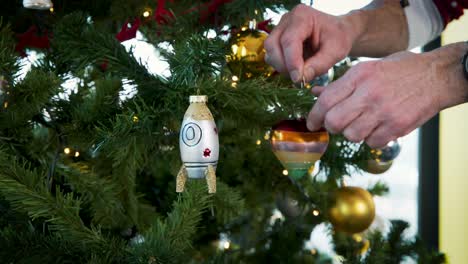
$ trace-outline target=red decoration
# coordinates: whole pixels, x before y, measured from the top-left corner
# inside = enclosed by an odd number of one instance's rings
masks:
[[[161,25],[166,24],[170,21],[169,20],[174,18],[173,14],[165,8],[165,0],[158,0],[157,2],[157,6],[154,13],[155,13],[154,17],[157,23]]]
[[[269,20],[262,21],[258,23],[257,24],[257,29],[261,30],[268,33],[271,33],[271,31],[268,27],[268,26],[272,20],[273,19],[267,19]]]
[[[48,34],[47,30],[46,30],[40,34],[39,33],[38,28],[34,25],[33,25],[25,32],[21,34],[18,34],[17,37],[18,41],[16,45],[15,50],[20,53],[20,55],[24,57],[26,56],[25,49],[27,47],[31,47],[41,49],[47,49],[50,47],[50,43]]]
[[[271,128],[274,130],[278,130],[296,132],[310,132],[307,127],[306,119],[302,118],[301,119],[289,120],[284,120],[278,123]],[[325,129],[321,128],[321,129],[316,132],[319,132],[326,131]]]
[[[129,28],[128,25],[128,20],[124,23],[121,29],[122,30],[115,35],[116,39],[120,42],[124,42],[124,41],[132,39],[136,37],[136,33],[139,28],[141,24],[141,20],[138,18],[136,18]],[[106,71],[108,67],[108,62],[109,61],[105,60],[98,66],[100,67],[102,71]]]
[[[203,153],[204,158],[205,157],[209,157],[211,153],[211,150],[208,148],[206,148]]]
[[[232,0],[211,0],[206,6],[206,8],[203,8],[200,13],[200,22],[203,23],[212,15],[217,13],[219,8],[224,4],[232,2]]]
[[[138,18],[136,18],[129,28],[128,25],[128,20],[124,23],[120,32],[116,34],[116,38],[121,42],[132,39],[136,37],[136,33],[138,29],[141,24],[141,20]]]
[[[455,19],[457,19],[464,14],[464,9],[468,8],[468,0],[433,0],[434,3],[438,9],[440,15],[443,20],[444,24],[444,27],[450,22]]]

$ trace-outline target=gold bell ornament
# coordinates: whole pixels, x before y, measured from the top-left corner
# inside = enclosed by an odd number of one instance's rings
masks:
[[[195,96],[190,96],[190,104],[184,116],[181,127],[179,140],[180,152],[183,164],[177,176],[176,183],[176,192],[183,192],[185,187],[186,180],[189,178],[195,179],[206,178],[209,193],[216,193],[216,177],[215,173],[219,156],[219,146],[218,131],[212,115],[207,105],[208,97],[204,95],[197,95]]]

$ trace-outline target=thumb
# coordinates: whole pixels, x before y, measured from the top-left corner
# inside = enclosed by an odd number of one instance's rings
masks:
[[[304,64],[304,68],[303,72],[306,80],[309,81],[316,77],[325,73],[335,64],[341,59],[334,47],[334,45],[323,45],[312,57],[308,58]]]

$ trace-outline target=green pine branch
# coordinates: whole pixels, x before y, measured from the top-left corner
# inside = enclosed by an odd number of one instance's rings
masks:
[[[82,195],[81,197],[84,207],[91,211],[92,221],[93,225],[97,226],[101,226],[108,229],[122,227],[128,220],[121,202],[118,198],[119,189],[114,182],[107,178],[102,178],[91,172],[87,172],[82,169],[79,172],[78,168],[68,167],[61,164],[56,173],[58,175],[64,175],[67,185],[69,185],[74,192]]]
[[[16,43],[14,38],[14,34],[11,30],[9,25],[4,23],[2,17],[0,17],[0,77],[4,77],[7,82],[11,85],[15,85],[15,80],[19,73],[20,68],[20,64],[17,56],[15,52],[15,47]]]
[[[11,205],[14,210],[26,213],[34,220],[44,219],[49,225],[49,229],[60,234],[63,238],[73,242],[83,247],[90,247],[95,246],[100,247],[104,247],[106,240],[102,236],[99,230],[95,228],[89,228],[84,225],[79,215],[81,201],[74,198],[72,194],[63,194],[58,188],[54,196],[49,192],[45,183],[44,184],[45,175],[39,171],[32,169],[27,165],[10,159],[8,166],[2,166],[2,170],[0,173],[0,185],[2,186],[0,192]]]
[[[189,180],[186,185],[186,191],[182,193],[178,200],[174,202],[174,207],[167,217],[164,221],[157,219],[151,228],[143,235],[144,239],[144,243],[135,243],[130,249],[132,263],[179,263],[189,255],[189,251],[192,247],[191,242],[196,233],[202,219],[202,215],[208,208],[210,204],[210,196],[207,192],[206,182],[198,180]]]

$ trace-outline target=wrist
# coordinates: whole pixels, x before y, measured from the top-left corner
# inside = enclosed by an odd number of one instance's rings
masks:
[[[349,46],[349,50],[351,57],[353,54],[353,47],[356,47],[357,43],[359,43],[366,30],[366,25],[368,18],[365,10],[354,10],[346,14],[339,17],[343,25],[344,30],[347,34],[347,39],[348,43],[346,44]]]
[[[433,77],[432,82],[436,87],[439,97],[439,106],[440,110],[448,108],[468,101],[468,80],[466,80],[461,62],[468,49],[468,44],[461,42],[448,45],[431,52],[426,53],[426,55],[429,59],[430,63],[430,75]]]
[[[355,10],[341,17],[349,32],[351,43],[350,56],[381,57],[387,56],[396,52],[405,50],[408,46],[408,27],[405,14],[398,1],[388,0],[375,0],[368,6],[359,10]]]

